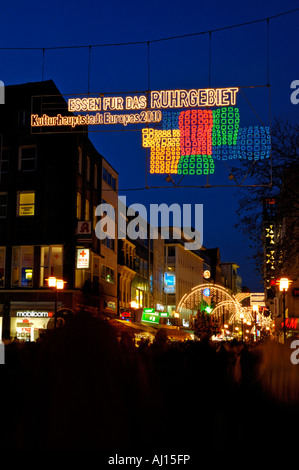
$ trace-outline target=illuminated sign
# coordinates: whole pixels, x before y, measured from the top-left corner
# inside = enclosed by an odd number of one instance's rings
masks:
[[[77,263],[76,265],[77,269],[87,269],[89,268],[90,260],[90,249],[82,248],[78,248],[77,251]]]
[[[162,121],[162,114],[161,109],[174,108],[215,107],[213,106],[234,106],[236,103],[236,96],[239,89],[235,87],[228,88],[216,88],[184,90],[170,90],[152,91],[145,95],[126,96],[125,98],[118,96],[104,96],[77,98],[72,98],[68,99],[68,111],[71,113],[96,113],[94,114],[75,114],[64,116],[59,113],[55,116],[50,116],[43,112],[40,116],[37,114],[31,114],[31,127],[51,127],[70,126],[74,128],[78,126],[120,124],[126,126],[130,124],[157,123]],[[141,112],[131,113],[113,114],[114,112],[133,111],[140,111]]]
[[[52,313],[51,312],[43,311],[25,310],[23,311],[17,311],[16,314],[17,317],[25,317],[42,318],[48,318],[52,317]]]
[[[41,114],[31,114],[31,128],[50,127],[69,127],[73,129],[82,126],[117,126],[142,125],[142,147],[150,150],[148,171],[152,174],[207,175],[215,173],[215,161],[220,160],[224,161],[233,159],[262,160],[270,157],[271,146],[270,129],[266,126],[241,126],[240,110],[237,106],[238,87],[186,89],[151,91],[130,96],[107,96],[103,95],[69,98],[64,107],[70,115],[57,114],[49,117],[40,97],[32,97],[41,100],[37,108]],[[145,125],[154,123],[155,127]]]
[[[215,160],[228,160],[235,159],[262,160],[270,157],[271,143],[269,127],[251,126],[241,128],[239,109],[231,106],[210,110],[190,110],[178,112],[171,112],[163,113],[162,129],[142,128],[142,147],[150,149],[150,174],[163,174],[200,175],[213,174],[215,169]]]
[[[175,293],[175,274],[176,273],[166,272],[164,274],[164,292],[167,293]]]
[[[115,310],[116,308],[116,303],[113,301],[104,301],[105,307],[106,309]]]
[[[285,322],[285,326],[290,329],[298,329],[299,325],[298,324],[298,318],[286,318]],[[283,328],[284,324],[284,322],[281,323],[281,328]]]
[[[210,295],[210,289],[209,288],[205,288],[203,291],[203,295],[207,297],[211,296]]]
[[[143,322],[154,323],[156,324],[159,323],[159,317],[160,317],[159,313],[155,312],[155,309],[153,308],[145,308],[144,307],[141,321]]]
[[[209,279],[211,275],[211,274],[209,270],[205,270],[203,273],[203,277],[206,279]]]

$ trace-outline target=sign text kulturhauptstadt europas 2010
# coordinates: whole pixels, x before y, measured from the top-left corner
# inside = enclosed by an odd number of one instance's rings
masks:
[[[106,96],[75,98],[68,99],[68,111],[74,113],[97,113],[95,114],[79,114],[68,116],[64,116],[60,113],[55,116],[50,116],[44,113],[40,116],[37,114],[31,114],[31,127],[58,126],[70,126],[72,127],[88,125],[102,125],[121,124],[125,126],[129,124],[140,124],[153,122],[153,123],[162,121],[162,114],[161,109],[175,108],[180,109],[184,109],[221,106],[234,106],[236,103],[236,96],[239,89],[236,87],[227,87],[225,88],[214,88],[183,90],[171,90],[151,91],[148,95],[144,94],[124,97],[118,96]],[[141,111],[127,114],[110,114],[118,111]]]

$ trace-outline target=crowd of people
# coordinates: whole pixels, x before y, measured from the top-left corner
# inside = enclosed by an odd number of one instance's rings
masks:
[[[213,343],[206,338],[196,341],[169,341],[165,329],[159,329],[153,342],[141,341],[137,347],[132,336],[124,331],[119,339],[110,323],[83,313],[75,316],[67,326],[50,331],[37,343],[10,342],[5,349],[5,365],[0,366],[2,415],[1,448],[24,450],[34,441],[34,446],[43,449],[71,450],[75,449],[124,452],[156,449],[165,452],[170,449],[200,453],[209,450],[225,450],[228,446],[240,444],[248,439],[258,440],[271,445],[274,433],[283,429],[290,433],[295,432],[299,406],[299,367],[290,361],[290,346],[271,341],[250,345],[234,341]]]

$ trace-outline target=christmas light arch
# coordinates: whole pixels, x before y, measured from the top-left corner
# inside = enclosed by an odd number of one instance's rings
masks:
[[[230,293],[228,289],[220,285],[209,283],[203,283],[192,288],[190,292],[183,295],[178,304],[177,311],[180,314],[181,318],[189,319],[190,315],[195,316],[199,309],[200,304],[204,301],[208,305],[213,307],[211,314],[216,313],[220,315],[224,313],[229,317],[233,314],[241,312],[242,306]],[[207,291],[208,289],[210,294],[209,296],[204,295]]]

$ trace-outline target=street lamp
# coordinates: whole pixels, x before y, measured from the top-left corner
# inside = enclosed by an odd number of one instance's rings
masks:
[[[64,289],[64,287],[65,281],[64,281],[61,279],[57,279],[56,277],[52,276],[47,279],[48,283],[48,287],[53,289],[54,291],[55,308],[54,313],[55,311],[54,320],[54,328],[56,328],[56,324],[57,308],[57,291],[60,290]]]
[[[241,322],[242,334],[242,343],[243,341],[243,325],[244,317],[244,313],[240,313]]]
[[[257,314],[259,310],[258,304],[253,304],[252,307],[252,309],[255,314],[255,340],[257,340]]]
[[[288,278],[281,278],[279,281],[279,288],[282,293],[283,297],[283,343],[285,343],[286,334],[285,315],[285,299],[286,293],[288,289],[290,282]]]

